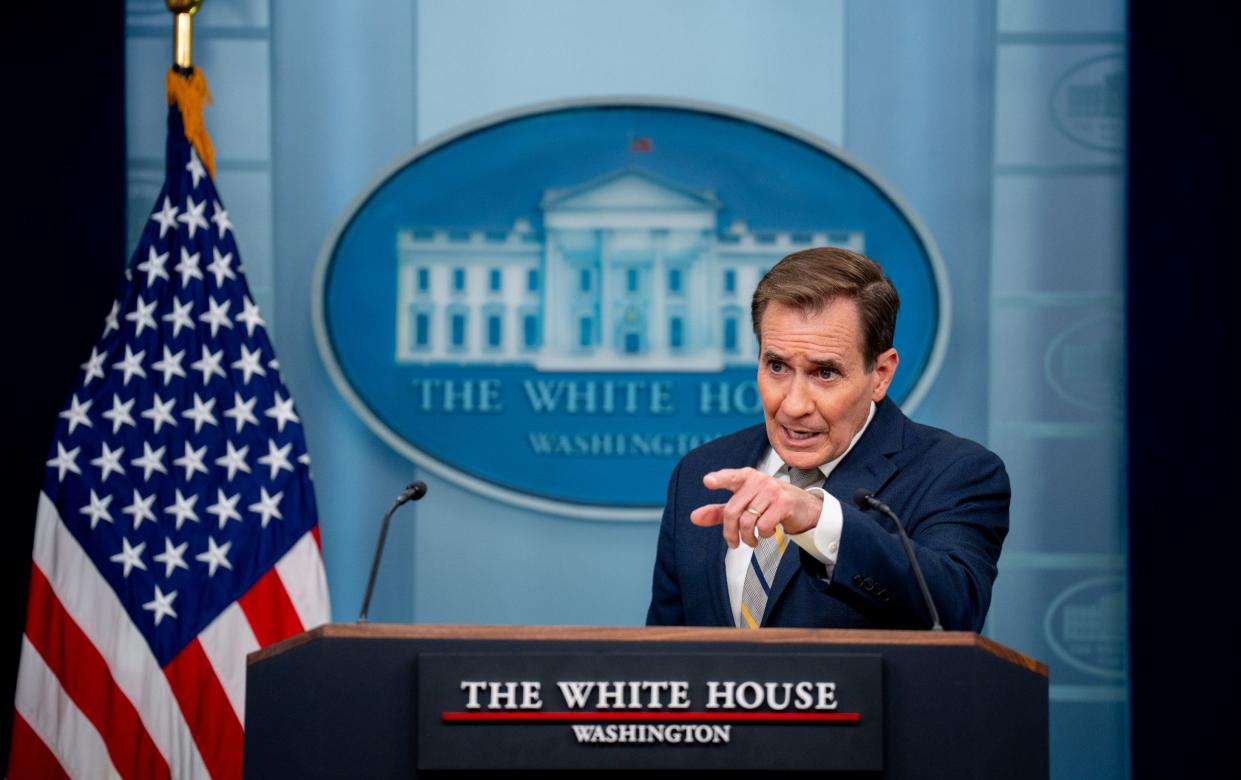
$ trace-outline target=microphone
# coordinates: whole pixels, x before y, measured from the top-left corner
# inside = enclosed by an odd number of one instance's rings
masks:
[[[413,500],[418,500],[425,496],[428,490],[427,485],[421,481],[413,481],[407,485],[398,500],[400,504]]]
[[[413,481],[407,485],[383,516],[381,530],[369,575],[368,582],[357,623],[368,623],[367,617],[370,601],[372,596],[378,569],[381,559],[391,518],[395,511],[403,504],[421,499],[428,491],[427,485],[421,481]]]
[[[931,630],[943,630],[938,613],[902,522],[898,516],[885,504],[877,499],[872,492],[866,488],[859,488],[854,494],[853,499],[856,506],[863,511],[878,511],[890,518],[896,526],[903,550],[911,566],[925,603],[931,616],[933,624]]]

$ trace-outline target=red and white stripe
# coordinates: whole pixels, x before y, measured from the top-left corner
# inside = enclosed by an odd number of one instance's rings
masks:
[[[245,689],[245,654],[329,620],[325,577],[315,529],[307,534],[239,600],[231,605],[163,669],[113,591],[64,524],[55,505],[41,493],[36,525],[29,609],[17,685],[9,777],[241,777]]]

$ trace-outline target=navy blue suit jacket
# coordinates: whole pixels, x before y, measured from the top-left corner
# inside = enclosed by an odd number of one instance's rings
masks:
[[[932,623],[892,522],[878,513],[860,511],[851,500],[858,487],[871,490],[903,520],[945,629],[981,630],[987,612],[1003,539],[1007,533],[1010,490],[1002,460],[980,445],[909,420],[893,402],[884,399],[860,440],[830,475],[823,487],[842,504],[843,524],[838,559],[830,582],[822,564],[796,545],[790,543],[775,575],[762,626],[862,628],[927,628]],[[689,514],[699,506],[727,501],[731,494],[725,490],[710,491],[701,484],[704,475],[717,469],[755,467],[769,444],[762,424],[715,440],[687,454],[672,474],[660,532],[647,625],[733,626],[724,565],[727,548],[720,527],[700,528],[690,523]]]

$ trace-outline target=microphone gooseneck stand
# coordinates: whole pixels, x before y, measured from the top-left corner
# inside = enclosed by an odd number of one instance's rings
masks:
[[[408,484],[384,515],[363,601],[357,622],[366,624],[370,601],[372,596],[378,569],[381,559],[391,518],[397,509],[405,503],[421,499],[428,492],[425,482],[415,481]]]
[[[890,518],[895,524],[898,531],[898,535],[905,554],[911,565],[914,575],[932,619],[931,630],[943,630],[937,611],[919,564],[914,553],[911,543],[900,518],[885,504],[877,499],[869,489],[859,488],[854,495],[854,504],[864,511],[871,510],[878,511]]]

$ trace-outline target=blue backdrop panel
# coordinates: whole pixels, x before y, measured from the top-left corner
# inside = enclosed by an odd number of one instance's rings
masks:
[[[587,522],[500,504],[418,470],[360,421],[328,377],[312,337],[311,282],[316,260],[353,200],[432,134],[534,101],[629,94],[706,100],[773,117],[839,145],[902,196],[940,247],[950,294],[951,329],[942,369],[917,410],[917,419],[986,442],[1007,459],[1014,486],[1013,529],[998,581],[988,633],[1052,664],[1053,773],[1120,777],[1126,774],[1123,705],[1128,692],[1124,671],[1080,660],[1105,655],[1127,628],[1113,590],[1093,592],[1098,579],[1125,577],[1122,392],[1124,126],[1125,4],[981,0],[941,5],[902,0],[878,2],[578,2],[559,0],[531,3],[372,0],[362,12],[355,4],[210,0],[199,17],[196,50],[219,100],[208,116],[247,268],[305,422],[318,486],[326,561],[337,619],[350,619],[360,598],[380,513],[407,480],[427,478],[432,494],[397,521],[371,614],[378,620],[433,622],[638,624],[644,612],[656,532],[653,524]],[[162,79],[168,56],[166,12],[156,0],[128,0],[129,202],[145,208],[162,145]],[[517,214],[510,198],[479,199],[476,220],[508,228]],[[728,201],[761,212],[760,190],[748,183]],[[424,214],[456,218],[467,211],[435,213],[450,204],[427,199]],[[643,491],[658,495],[664,476],[654,475]],[[721,155],[737,148],[712,131]],[[599,154],[625,156],[624,144]],[[373,262],[390,262],[391,244]]]

